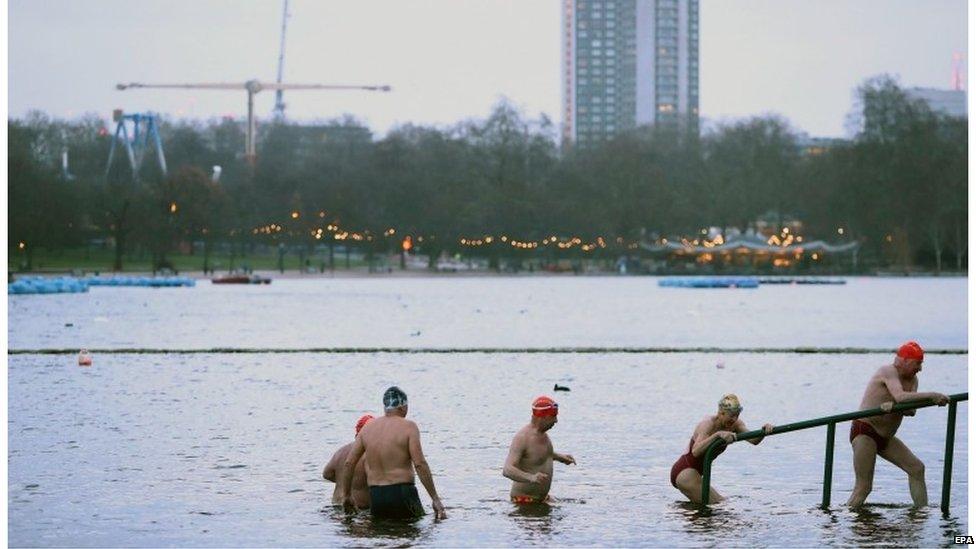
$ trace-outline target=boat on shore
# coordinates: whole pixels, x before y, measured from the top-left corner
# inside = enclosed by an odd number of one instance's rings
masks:
[[[817,277],[812,276],[808,277],[774,276],[770,277],[762,277],[758,280],[760,284],[782,284],[805,285],[844,285],[847,281],[841,278]]]
[[[264,277],[256,274],[230,274],[211,279],[212,284],[271,284],[272,279],[268,277]]]

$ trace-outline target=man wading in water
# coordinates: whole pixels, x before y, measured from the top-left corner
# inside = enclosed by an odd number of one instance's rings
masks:
[[[556,453],[547,433],[557,422],[558,404],[549,397],[540,396],[532,403],[532,417],[530,423],[522,428],[514,437],[503,470],[503,475],[513,481],[510,496],[513,503],[521,505],[550,502],[548,494],[551,486],[554,460],[568,465],[576,463],[572,455]]]
[[[923,507],[928,504],[927,491],[924,478],[924,465],[895,434],[905,416],[915,416],[915,410],[893,413],[852,421],[850,434],[855,474],[855,485],[847,504],[852,509],[859,509],[872,489],[876,457],[880,456],[906,472],[909,478],[909,487],[914,506]],[[924,352],[918,343],[910,341],[900,347],[892,364],[880,367],[872,376],[863,395],[859,410],[879,408],[886,412],[890,412],[894,404],[912,400],[928,399],[940,406],[947,404],[949,399],[946,395],[933,392],[916,392],[918,387],[917,373],[921,371]]]
[[[417,518],[425,514],[414,483],[414,470],[432,499],[432,504],[437,520],[446,518],[445,509],[436,491],[430,469],[422,452],[419,429],[415,423],[405,419],[408,410],[407,395],[396,386],[388,388],[383,396],[385,415],[366,424],[355,441],[344,463],[340,480],[343,505],[347,510],[355,510],[355,503],[350,494],[354,468],[361,457],[365,456],[367,481],[369,488],[371,514],[378,518]]]

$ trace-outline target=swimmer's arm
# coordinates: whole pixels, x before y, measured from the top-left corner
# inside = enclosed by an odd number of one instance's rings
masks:
[[[524,440],[521,435],[517,435],[513,440],[502,472],[503,476],[516,482],[529,483],[535,482],[535,475],[521,470],[516,465],[521,459],[524,449]]]
[[[341,495],[344,500],[349,498],[355,466],[363,455],[365,451],[361,436],[356,438],[343,464],[337,484],[339,485]]]
[[[411,422],[410,429],[408,436],[408,447],[410,456],[417,474],[426,490],[432,499],[436,501],[440,500],[435,487],[431,471],[423,453],[421,445],[419,428]]]
[[[337,482],[337,475],[342,465],[342,451],[337,451],[323,469],[323,478],[330,482]]]
[[[889,371],[882,372],[882,380],[895,403],[900,403],[913,400],[931,400],[939,405],[943,405],[948,402],[948,397],[940,393],[930,392],[905,391],[902,387],[901,383],[893,368]],[[917,380],[913,388],[917,389]]]
[[[901,411],[901,415],[910,417],[916,415],[916,409],[909,410]],[[916,377],[913,381],[911,388],[914,392],[918,387],[918,381]]]
[[[568,454],[560,454],[553,451],[553,458],[554,460],[567,465],[576,464],[576,462],[573,456]]]
[[[773,426],[767,423],[763,427],[764,434],[756,438],[750,439],[746,442],[756,445],[760,444],[764,438],[766,434],[772,430]],[[741,419],[736,422],[734,429],[734,433],[738,434],[749,431],[748,429],[743,421]]]
[[[693,456],[697,458],[702,457],[710,444],[717,438],[722,438],[722,433],[729,433],[729,431],[718,431],[710,435],[704,435],[706,422],[704,422],[696,428],[695,437],[696,442],[693,446],[692,451]]]

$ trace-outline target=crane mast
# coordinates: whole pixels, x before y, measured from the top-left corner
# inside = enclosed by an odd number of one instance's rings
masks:
[[[287,20],[289,16],[288,9],[288,0],[283,0],[283,7],[280,44],[277,75],[277,84],[282,84],[285,51],[285,43]],[[275,103],[273,111],[275,118],[280,120],[284,118],[285,105],[283,101],[283,90],[277,89],[275,97]]]

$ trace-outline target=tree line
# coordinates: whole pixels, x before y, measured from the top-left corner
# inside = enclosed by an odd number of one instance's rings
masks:
[[[214,245],[229,246],[243,255],[261,244],[304,250],[322,244],[358,247],[367,255],[399,250],[408,236],[412,247],[434,259],[444,252],[488,257],[496,267],[500,258],[545,253],[549,257],[584,257],[588,251],[606,257],[637,254],[636,243],[698,235],[703,228],[747,231],[761,218],[780,223],[799,221],[808,240],[860,241],[862,264],[875,267],[916,266],[963,269],[967,263],[967,121],[933,112],[924,102],[912,99],[890,76],[878,76],[859,85],[850,119],[856,137],[820,150],[803,150],[800,135],[780,116],[758,116],[717,125],[699,136],[661,127],[644,127],[589,148],[560,147],[555,126],[544,115],[534,120],[502,100],[485,120],[466,121],[449,128],[403,125],[376,141],[352,118],[331,122],[329,133],[279,121],[260,125],[257,162],[252,166],[242,158],[244,127],[236,120],[162,122],[161,131],[169,171],[164,177],[151,153],[137,179],[123,160],[105,169],[114,130],[94,114],[66,122],[36,112],[8,123],[8,247],[31,258],[34,249],[66,249],[100,238],[115,245],[114,268],[121,269],[127,249],[146,249],[159,267],[180,243],[202,243],[205,267]]]

